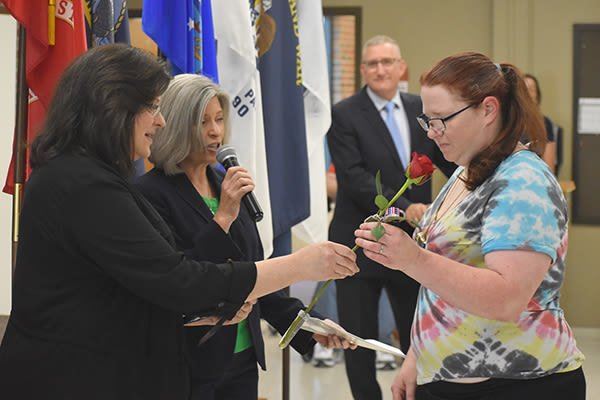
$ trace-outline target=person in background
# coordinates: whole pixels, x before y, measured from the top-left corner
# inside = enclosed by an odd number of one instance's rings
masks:
[[[547,163],[555,174],[558,175],[558,171],[562,157],[562,146],[558,146],[562,141],[562,129],[548,118],[547,116],[543,116],[547,139],[546,146],[542,155],[542,159]],[[530,74],[525,74],[525,81],[527,88],[529,94],[537,105],[539,107],[541,103],[541,92],[537,78]],[[522,142],[527,143],[527,135],[522,140]]]
[[[182,314],[212,315],[229,319],[246,312],[242,305],[301,280],[321,280],[344,277],[357,271],[351,249],[332,243],[322,243],[306,247],[292,255],[258,262],[247,261],[215,263],[191,260],[175,249],[173,234],[154,208],[128,181],[134,172],[133,160],[148,157],[155,130],[166,125],[160,110],[160,98],[171,79],[168,66],[142,50],[122,44],[111,44],[94,48],[80,55],[65,71],[57,85],[42,129],[32,144],[30,161],[33,171],[26,185],[20,217],[18,250],[13,285],[12,310],[0,348],[0,385],[3,398],[14,400],[44,399],[49,400],[79,399],[182,400],[189,398],[189,379],[183,349]]]
[[[441,60],[420,77],[423,112],[419,121],[427,135],[436,142],[446,159],[460,165],[423,217],[413,239],[403,231],[391,225],[385,225],[385,234],[377,241],[372,234],[373,223],[364,223],[356,233],[356,241],[367,257],[394,270],[402,271],[421,283],[410,349],[392,385],[393,400],[487,399],[492,400],[566,399],[585,400],[586,385],[581,365],[584,360],[559,303],[567,250],[567,206],[560,187],[552,171],[538,156],[544,151],[546,138],[542,115],[528,93],[522,74],[511,63],[495,64],[486,56],[478,53],[459,53]],[[519,141],[526,131],[531,145],[527,147]]]
[[[445,160],[434,142],[423,134],[415,118],[423,111],[419,96],[400,92],[398,86],[406,66],[397,43],[392,38],[382,35],[368,39],[363,48],[360,70],[366,84],[360,91],[332,107],[332,124],[327,134],[328,143],[337,178],[338,188],[335,208],[329,231],[329,240],[352,247],[354,242],[354,232],[363,220],[378,210],[374,202],[377,193],[375,176],[380,170],[383,195],[390,200],[405,181],[405,170],[409,163],[412,152],[427,155],[448,177],[454,170],[456,165]],[[413,318],[419,284],[402,272],[387,269],[359,253],[356,259],[361,271],[350,279],[337,280],[336,285],[339,322],[346,330],[364,338],[378,338],[378,306],[382,291],[386,289],[392,308],[402,350],[408,351],[410,340],[410,328]],[[360,348],[355,351],[345,353],[346,372],[354,399],[381,400],[381,391],[376,378],[376,357],[373,351]],[[415,221],[419,220],[431,201],[431,182],[412,187],[393,205],[405,211],[407,217]],[[410,233],[414,227],[403,222],[403,229]]]
[[[175,77],[161,98],[161,110],[167,123],[153,137],[150,160],[156,168],[136,180],[137,186],[163,218],[174,234],[177,248],[191,259],[216,262],[237,261],[258,261],[264,258],[263,249],[255,222],[241,203],[242,197],[254,189],[254,184],[247,170],[239,166],[229,167],[226,172],[217,166],[216,152],[229,137],[229,96],[207,77],[193,74],[182,74]],[[197,344],[215,324],[215,317],[198,322],[197,326],[186,328],[186,347],[191,366],[192,399],[253,400],[258,399],[258,374],[257,363],[266,370],[264,345],[260,324],[261,316],[283,335],[304,305],[300,300],[288,296],[281,290],[258,299],[247,318],[231,320],[201,346]],[[322,346],[330,348],[336,346],[348,348],[350,344],[333,335],[329,337],[301,330],[290,344],[301,353],[309,352],[317,339]]]
[[[337,193],[337,181],[335,173],[335,168],[333,163],[329,163],[326,173],[326,189],[328,205],[328,212],[335,206],[335,200]]]

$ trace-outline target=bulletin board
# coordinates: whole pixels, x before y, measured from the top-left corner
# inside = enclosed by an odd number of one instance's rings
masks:
[[[573,109],[573,179],[577,189],[573,192],[572,213],[572,222],[578,224],[596,225],[600,224],[600,24],[575,24],[574,28]]]

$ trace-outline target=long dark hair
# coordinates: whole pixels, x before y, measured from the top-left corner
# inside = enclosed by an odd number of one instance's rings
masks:
[[[531,79],[535,84],[536,91],[537,97],[537,103],[538,107],[541,103],[541,100],[542,96],[540,86],[537,78],[534,76],[528,73],[524,74],[524,77]]]
[[[123,44],[112,44],[97,47],[82,54],[65,70],[57,85],[43,125],[39,134],[31,146],[30,166],[35,168],[62,154],[84,154],[101,160],[116,168],[122,176],[127,177],[131,175],[134,169],[132,157],[133,153],[133,133],[136,115],[143,110],[165,91],[171,78],[168,65],[145,51]]]
[[[465,182],[468,189],[473,190],[492,174],[499,164],[513,152],[520,138],[526,133],[530,141],[529,149],[541,156],[547,140],[542,115],[529,94],[522,73],[513,64],[494,64],[486,55],[470,52],[453,55],[443,59],[420,77],[421,86],[432,86],[441,85],[449,91],[458,95],[468,103],[479,104],[488,96],[496,97],[500,105],[501,119],[501,131],[492,143],[474,156],[467,167],[468,177]]]

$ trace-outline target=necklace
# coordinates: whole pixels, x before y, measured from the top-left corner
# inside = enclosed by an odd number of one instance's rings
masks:
[[[460,180],[462,173],[461,172],[444,198],[438,209],[436,211],[432,219],[426,227],[414,236],[419,247],[426,248],[428,238],[430,231],[434,225],[440,221],[454,206],[463,196],[466,190],[466,187],[463,183],[463,188],[452,200],[449,205],[444,209],[445,202],[449,199],[451,194],[453,194],[455,187]],[[445,209],[444,210],[440,215],[440,210]]]

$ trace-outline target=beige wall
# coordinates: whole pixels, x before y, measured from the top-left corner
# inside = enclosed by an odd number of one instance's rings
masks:
[[[564,146],[564,159],[559,179],[570,180],[572,176],[572,87],[573,23],[600,23],[600,2],[596,0],[414,0],[323,0],[323,7],[362,6],[362,35],[363,41],[376,34],[385,33],[397,39],[410,69],[409,92],[419,93],[418,76],[446,55],[465,50],[483,52],[499,62],[510,62],[537,76],[543,91],[542,111],[565,129]],[[571,325],[600,327],[600,313],[595,308],[600,302],[600,294],[597,286],[600,279],[599,256],[600,226],[571,225],[566,277],[562,297],[562,303]]]

